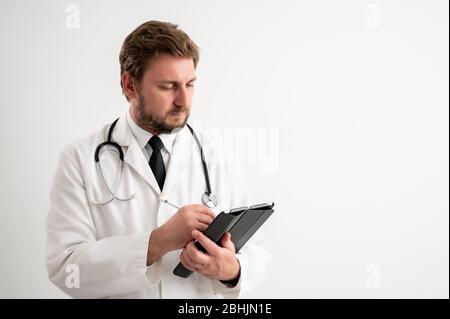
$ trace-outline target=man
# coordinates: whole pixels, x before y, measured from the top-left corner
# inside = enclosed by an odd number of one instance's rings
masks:
[[[72,297],[91,298],[113,297],[118,298],[206,298],[237,297],[249,290],[265,276],[270,259],[259,232],[236,254],[229,233],[222,238],[221,246],[215,244],[202,234],[218,212],[249,204],[239,171],[229,162],[219,156],[214,144],[200,136],[205,157],[216,160],[207,163],[213,191],[218,197],[217,207],[210,209],[201,202],[206,186],[199,147],[186,124],[190,112],[196,76],[195,72],[199,57],[198,48],[192,40],[174,24],[155,21],[149,21],[138,27],[125,39],[120,54],[122,90],[131,106],[112,128],[110,123],[97,132],[80,141],[70,144],[61,154],[51,193],[51,206],[47,222],[48,249],[46,263],[50,281]],[[98,146],[110,138],[123,153],[123,166],[117,165],[118,158],[110,144],[98,151],[101,170],[96,167],[96,152]],[[187,278],[175,277],[173,270],[181,260],[183,266],[194,273]],[[202,253],[194,245],[196,239],[208,250]]]

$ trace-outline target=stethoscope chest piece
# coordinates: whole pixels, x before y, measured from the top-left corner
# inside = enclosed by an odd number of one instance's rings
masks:
[[[212,193],[205,192],[202,196],[202,201],[207,207],[211,208],[215,208],[217,205],[217,197]]]

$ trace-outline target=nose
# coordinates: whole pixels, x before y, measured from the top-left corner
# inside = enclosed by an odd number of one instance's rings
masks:
[[[189,105],[191,97],[191,95],[187,88],[183,87],[181,87],[177,89],[176,93],[176,97],[174,103],[176,105],[180,107],[187,108]]]

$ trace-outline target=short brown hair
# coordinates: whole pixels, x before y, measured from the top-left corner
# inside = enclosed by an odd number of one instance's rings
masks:
[[[152,58],[156,57],[160,53],[168,53],[174,56],[181,57],[189,57],[193,59],[194,67],[197,66],[199,59],[199,50],[197,46],[183,30],[179,29],[177,25],[167,22],[153,21],[149,21],[142,24],[138,27],[126,37],[122,46],[119,57],[120,63],[120,74],[122,78],[123,72],[127,72],[135,81],[140,82],[145,71]]]

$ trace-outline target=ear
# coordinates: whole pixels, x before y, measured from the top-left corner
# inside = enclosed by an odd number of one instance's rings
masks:
[[[135,84],[135,80],[126,72],[125,71],[122,75],[121,80],[122,87],[125,95],[131,100],[137,100],[138,96],[137,85]]]

